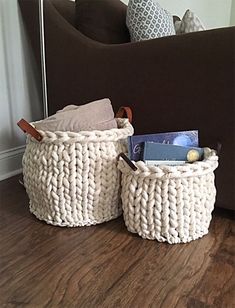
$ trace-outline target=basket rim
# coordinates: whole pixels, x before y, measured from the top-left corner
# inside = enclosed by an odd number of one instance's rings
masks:
[[[119,127],[101,131],[102,130],[82,131],[78,132],[64,131],[49,131],[37,130],[42,135],[43,139],[40,143],[44,143],[53,142],[58,143],[69,142],[67,143],[76,142],[108,142],[117,140],[125,138],[134,134],[134,129],[128,119],[124,118],[116,118],[117,123]],[[34,138],[27,134],[28,139],[32,142],[38,142]],[[36,123],[41,122],[39,121],[30,123],[34,128]]]
[[[131,161],[137,167],[136,171],[132,170],[122,159],[118,162],[118,167],[123,174],[127,175],[131,175],[135,177],[140,177],[144,178],[149,177],[154,179],[158,178],[159,179],[167,179],[188,177],[204,175],[214,171],[218,166],[218,158],[213,149],[206,158],[201,161],[197,161],[193,163],[186,162],[185,164],[181,165],[174,166],[168,165],[158,165],[160,166],[147,165],[142,161]]]

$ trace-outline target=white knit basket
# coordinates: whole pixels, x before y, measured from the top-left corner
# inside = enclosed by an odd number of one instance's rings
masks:
[[[86,131],[77,133],[73,132],[59,132],[39,131],[43,138],[41,142],[37,141],[29,135],[27,137],[27,144],[23,159],[23,166],[24,182],[30,201],[30,211],[38,218],[45,221],[49,224],[72,227],[79,226],[92,225],[110,220],[119,216],[122,212],[120,202],[120,172],[117,167],[117,157],[120,152],[126,151],[127,147],[126,138],[133,134],[133,128],[127,119],[117,119],[118,128],[104,131]]]
[[[138,169],[134,172],[123,160],[119,161],[118,166],[122,173],[122,198],[124,219],[127,227],[130,232],[137,233],[143,238],[154,240],[155,239],[161,242],[167,242],[171,244],[178,243],[185,243],[199,238],[208,233],[208,230],[211,219],[211,214],[214,207],[216,192],[214,181],[214,171],[218,165],[218,158],[212,150],[206,159],[191,164],[189,163],[179,166],[148,166],[141,161],[134,163]]]

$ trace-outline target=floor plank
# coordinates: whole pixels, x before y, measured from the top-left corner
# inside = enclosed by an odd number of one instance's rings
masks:
[[[18,182],[19,175],[10,179],[0,182],[0,238],[1,242],[0,261],[0,307],[142,307],[235,307],[235,255],[234,236],[235,224],[229,212],[221,212],[215,213],[210,228],[209,234],[201,239],[187,244],[179,245],[170,245],[142,239],[135,235],[128,233],[123,222],[122,218],[97,226],[80,228],[63,228],[50,226],[36,219],[28,210],[28,200],[24,189]]]

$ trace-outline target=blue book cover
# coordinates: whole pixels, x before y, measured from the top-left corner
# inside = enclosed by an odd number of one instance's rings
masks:
[[[191,130],[193,131],[188,131],[172,132],[152,134],[142,135],[136,135],[128,137],[128,147],[129,157],[131,160],[138,161],[143,159],[143,152],[144,142],[153,142],[167,144],[171,144],[185,146],[189,146],[198,147],[198,131],[196,130]]]
[[[186,161],[191,162],[199,160],[201,160],[203,155],[204,150],[202,148],[194,147],[188,147],[176,145],[167,144],[163,144],[151,142],[145,142],[144,145],[143,160],[146,161],[152,161],[150,160],[159,161]]]

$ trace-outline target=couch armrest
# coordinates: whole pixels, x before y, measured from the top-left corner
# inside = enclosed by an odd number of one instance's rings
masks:
[[[150,122],[149,116],[150,110],[146,110],[146,105],[140,103],[149,97],[156,98],[156,103],[148,103],[149,106],[162,114],[167,114],[168,121],[175,123],[175,117],[190,113],[194,113],[193,120],[198,112],[200,115],[200,121],[208,122],[216,113],[220,113],[220,122],[225,123],[231,116],[231,111],[234,116],[235,96],[235,27],[230,27],[205,31],[177,36],[173,36],[136,43],[132,43],[118,46],[108,46],[104,47],[99,58],[109,63],[109,67],[105,73],[109,75],[113,75],[120,71],[123,77],[119,76],[127,86],[131,93],[137,92],[139,96],[134,100],[143,106],[137,106],[145,123],[141,123],[141,130],[147,130],[152,129],[153,117]],[[234,121],[230,121],[230,128],[234,128]],[[110,67],[113,73],[108,71]]]

